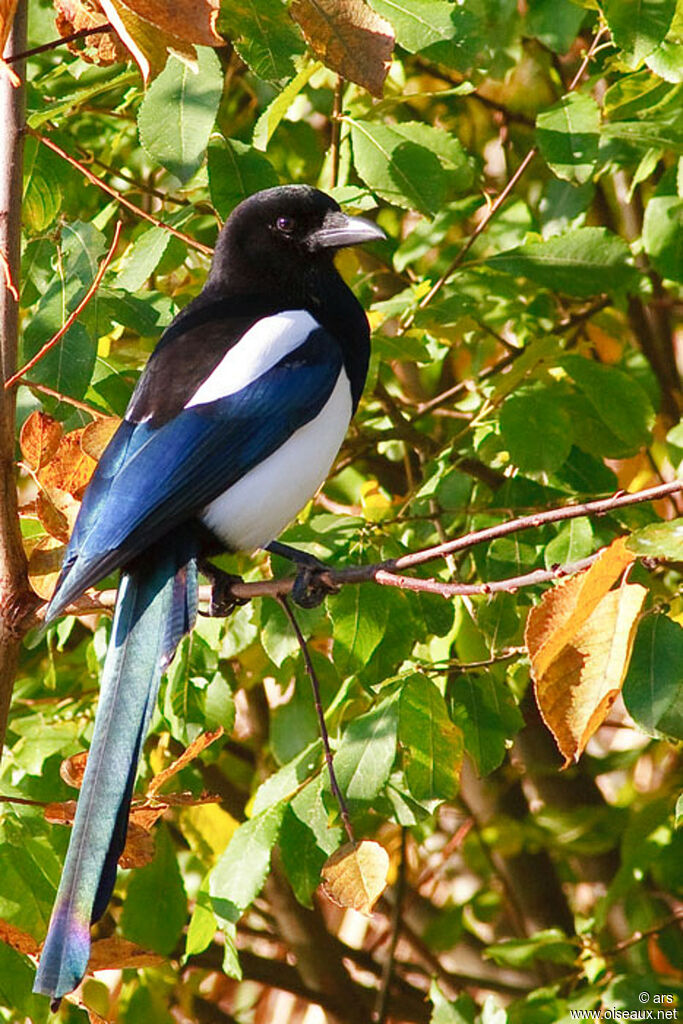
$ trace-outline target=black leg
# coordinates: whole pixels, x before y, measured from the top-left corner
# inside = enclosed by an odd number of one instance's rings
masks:
[[[265,549],[271,553],[289,560],[298,566],[299,570],[292,589],[292,597],[296,604],[303,608],[313,608],[321,604],[325,597],[329,594],[337,592],[338,588],[322,581],[321,574],[326,571],[328,567],[316,557],[291,546],[278,541],[273,541]]]
[[[240,576],[228,573],[204,558],[199,558],[198,563],[199,570],[209,581],[212,586],[208,612],[201,613],[210,617],[226,617],[237,607],[248,602],[244,599],[236,598],[231,592],[231,587],[234,582],[244,582]]]

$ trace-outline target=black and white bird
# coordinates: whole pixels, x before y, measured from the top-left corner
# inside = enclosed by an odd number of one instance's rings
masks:
[[[165,331],[134,391],[124,419],[104,453],[85,495],[46,620],[51,623],[83,591],[116,569],[122,569],[111,638],[103,672],[95,729],[67,856],[34,989],[58,999],[78,985],[86,970],[90,946],[90,926],[105,910],[114,885],[117,861],[123,847],[139,754],[156,700],[160,676],[196,617],[197,562],[220,549],[248,551],[264,548],[297,555],[285,546],[271,543],[315,493],[331,468],[363,390],[369,360],[369,329],[364,311],[335,268],[333,255],[341,248],[385,237],[373,222],[345,215],[331,197],[309,186],[283,186],[254,194],[235,209],[220,232],[206,286]]]

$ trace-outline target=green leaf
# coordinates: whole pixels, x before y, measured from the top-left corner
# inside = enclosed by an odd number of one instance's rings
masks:
[[[481,45],[481,39],[484,28],[479,10],[472,11],[464,5],[454,4],[440,0],[371,0],[371,7],[391,23],[395,31],[397,43],[411,53],[419,53],[426,58],[462,70],[468,69],[472,64]]]
[[[473,759],[480,777],[486,777],[502,763],[509,742],[524,725],[523,717],[514,702],[507,687],[496,679],[492,673],[464,674],[452,680],[448,687],[448,696],[453,718],[463,731],[466,750]]]
[[[276,96],[259,117],[254,127],[252,139],[255,150],[266,151],[269,142],[280,123],[286,115],[294,101],[313,75],[324,65],[317,61],[307,64]]]
[[[552,472],[560,467],[569,455],[572,444],[571,422],[567,414],[550,391],[535,391],[517,392],[505,401],[500,416],[500,427],[503,440],[513,463],[523,472]]]
[[[582,227],[542,241],[530,241],[519,247],[492,256],[484,262],[495,269],[511,274],[530,278],[538,284],[571,295],[583,297],[621,291],[635,285],[639,274],[630,261],[630,251],[623,239],[603,228]]]
[[[645,617],[640,624],[635,642],[631,661],[622,691],[626,708],[639,726],[652,736],[683,741],[683,627],[665,614],[652,614]]]
[[[566,355],[561,360],[561,365],[589,401],[599,416],[613,433],[630,447],[636,449],[649,442],[656,415],[646,391],[635,379],[616,367],[606,365],[575,355]]]
[[[221,5],[217,28],[219,32],[231,38],[240,57],[259,78],[276,82],[292,77],[295,72],[293,57],[304,52],[304,43],[288,14],[286,6],[278,0],[230,0],[229,4]]]
[[[548,569],[556,565],[567,565],[586,557],[595,549],[595,543],[592,525],[588,518],[581,517],[569,521],[561,525],[556,536],[546,545],[544,552],[545,564]]]
[[[526,21],[526,31],[537,39],[546,47],[557,53],[565,54],[575,40],[585,16],[585,12],[576,4],[568,0],[529,0]]]
[[[600,116],[598,105],[590,95],[574,92],[562,98],[560,102],[539,114],[536,123],[536,137],[541,153],[557,177],[582,184],[589,180],[595,167],[598,155]]]
[[[334,649],[334,662],[341,674],[348,674],[367,664],[373,653],[384,637],[388,616],[388,605],[377,587],[361,585],[344,587],[340,594],[329,599],[328,606],[333,625]]]
[[[300,754],[281,768],[262,783],[257,790],[254,796],[252,806],[252,815],[256,816],[273,805],[295,794],[301,785],[315,773],[320,767],[322,752],[322,739],[317,739],[303,750]]]
[[[370,188],[387,201],[404,208],[415,208],[427,215],[435,215],[444,202],[446,195],[446,177],[440,161],[437,156],[426,147],[411,140],[397,126],[365,121],[351,120],[351,133],[355,166],[360,176]]]
[[[0,1005],[8,1009],[12,1015],[9,1019],[31,1020],[31,1024],[44,1024],[51,1015],[49,1003],[45,998],[32,994],[32,987],[35,976],[35,967],[28,959],[4,943],[0,943]]]
[[[173,951],[182,933],[187,914],[187,898],[174,847],[166,827],[162,823],[154,834],[156,850],[153,861],[148,865],[132,872],[121,917],[121,928],[124,935],[137,944],[165,955]]]
[[[117,288],[127,291],[134,292],[141,288],[152,274],[161,260],[167,248],[171,238],[171,233],[162,228],[154,226],[143,231],[128,248],[121,259],[117,273],[116,282]]]
[[[627,539],[627,547],[636,554],[642,556],[669,559],[673,561],[683,561],[683,517],[665,522],[651,524],[636,531]]]
[[[186,940],[185,955],[191,956],[204,951],[209,946],[213,939],[216,931],[216,920],[212,907],[209,891],[209,875],[203,881],[197,894],[195,907],[189,922]]]
[[[636,66],[644,60],[666,36],[676,8],[676,0],[604,0],[603,7],[604,14],[615,44],[624,51],[632,66]]]
[[[416,674],[409,677],[402,687],[399,708],[399,728],[398,737],[403,753],[405,778],[411,793],[418,800],[442,799],[451,801],[457,793],[463,754],[463,742],[461,732],[449,717],[444,698],[434,683],[426,677]]]
[[[655,118],[636,120],[621,120],[604,123],[601,129],[602,135],[608,138],[616,139],[632,145],[649,149],[653,148],[665,150],[671,150],[674,154],[683,155],[683,115],[672,118]]]
[[[643,222],[643,241],[644,247],[654,267],[663,277],[680,283],[683,282],[683,199],[677,193],[675,174],[673,168],[662,179],[655,193],[650,199],[646,207]]]
[[[229,844],[210,874],[209,889],[214,910],[218,916],[228,922],[236,923],[242,913],[252,902],[263,886],[269,869],[272,848],[277,841],[286,804],[279,803],[247,821],[236,830]]]
[[[370,801],[377,795],[387,781],[395,758],[397,737],[399,691],[382,701],[368,713],[352,720],[346,728],[334,758],[335,773],[340,787],[348,799]]]
[[[221,218],[225,219],[238,203],[255,192],[278,184],[278,177],[274,168],[266,158],[247,145],[235,139],[227,140],[221,137],[215,137],[208,148],[208,166],[209,184],[212,201]]]
[[[198,71],[171,54],[164,69],[151,84],[140,108],[138,123],[141,143],[153,160],[157,161],[184,183],[194,175],[202,163],[222,94],[223,78],[219,60],[214,51],[205,47],[197,47]]]
[[[338,848],[342,839],[342,828],[331,826],[322,800],[322,780],[318,779],[305,787],[289,804],[284,815],[279,838],[279,846],[283,866],[297,899],[305,906],[313,907],[312,897],[320,881],[321,870],[328,856]]]
[[[508,939],[485,948],[485,954],[501,966],[519,968],[524,967],[538,960],[567,965],[573,965],[577,957],[577,945],[569,940],[560,929],[548,929],[537,933],[528,939]]]

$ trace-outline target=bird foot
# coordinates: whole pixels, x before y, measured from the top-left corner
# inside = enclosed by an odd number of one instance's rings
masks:
[[[236,597],[232,592],[232,586],[236,583],[242,583],[243,579],[238,575],[229,573],[208,562],[201,562],[199,566],[201,572],[209,581],[211,588],[208,610],[200,613],[208,617],[219,617],[224,618],[230,615],[235,608],[248,603],[246,599]]]
[[[292,598],[297,605],[305,609],[309,609],[319,606],[328,595],[338,593],[339,587],[322,579],[322,574],[328,572],[328,567],[317,559],[310,555],[311,561],[300,565],[292,590]]]

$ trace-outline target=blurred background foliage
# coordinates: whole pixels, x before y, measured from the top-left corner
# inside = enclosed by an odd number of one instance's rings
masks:
[[[131,21],[133,4],[58,2],[61,34],[119,16],[128,40],[104,34],[42,51],[28,59],[20,366],[34,356],[85,296],[121,220],[122,232],[98,291],[58,344],[24,376],[18,395],[18,427],[25,423],[19,500],[33,586],[47,597],[92,462],[165,325],[201,288],[220,223],[244,196],[279,182],[310,182],[382,225],[388,240],[339,257],[340,268],[369,313],[374,353],[364,398],[329,482],[284,537],[339,568],[394,557],[515,516],[672,480],[683,458],[679,421],[683,293],[683,7],[680,0],[370,0],[235,1],[193,5],[194,37],[178,24]],[[436,579],[486,582],[577,562],[623,534],[649,527],[630,578],[648,589],[624,692],[578,762],[565,770],[533,698],[523,625],[544,586],[451,600],[369,584],[345,588],[321,608],[298,614],[320,677],[340,777],[358,836],[376,837],[391,855],[391,885],[369,918],[335,906],[318,889],[322,865],[342,840],[300,651],[277,602],[257,598],[224,621],[201,618],[165,679],[143,769],[143,786],[208,729],[226,731],[168,779],[152,846],[150,801],[138,811],[129,862],[97,933],[106,974],[86,981],[79,1001],[63,1003],[59,1020],[166,1021],[430,1021],[434,1024],[558,1024],[582,1008],[636,1009],[643,989],[669,1008],[681,993],[683,850],[675,812],[681,777],[683,647],[679,498],[525,530],[436,563]],[[88,747],[110,619],[93,613],[65,619],[23,652],[7,739],[0,847],[0,1020],[45,1022],[48,1001],[31,995],[33,946],[44,937],[68,833],[57,821],[76,791],[59,775],[62,762]],[[44,0],[28,0],[29,47],[55,40],[55,7]],[[269,569],[262,556],[223,558],[224,567],[256,580]]]

